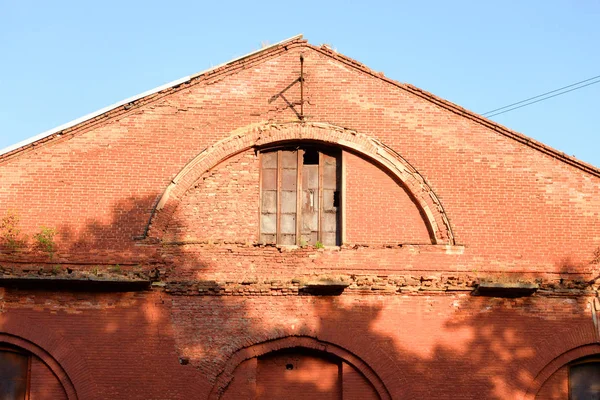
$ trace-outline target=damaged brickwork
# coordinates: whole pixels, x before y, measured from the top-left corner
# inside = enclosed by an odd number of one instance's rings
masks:
[[[339,286],[344,286],[343,294],[379,295],[418,294],[427,294],[461,292],[472,293],[481,281],[497,283],[512,282],[532,283],[536,285],[537,296],[594,296],[598,289],[598,284],[592,285],[582,277],[574,278],[550,277],[531,279],[520,277],[494,276],[479,277],[474,275],[403,275],[393,276],[359,275],[343,276],[317,275],[293,278],[289,281],[266,279],[246,279],[239,281],[219,281],[155,282],[152,286],[163,287],[166,292],[174,295],[243,296],[279,296],[312,295],[307,289],[310,285]]]

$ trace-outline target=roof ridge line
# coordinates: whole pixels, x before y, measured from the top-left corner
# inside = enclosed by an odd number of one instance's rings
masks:
[[[158,93],[166,89],[172,88],[222,68],[228,65],[273,49],[302,39],[303,35],[299,34],[292,37],[245,54],[197,73],[185,76],[117,102],[92,112],[68,122],[19,142],[8,146],[0,150],[0,160],[6,155],[42,140],[87,121],[91,120],[101,115],[127,104],[141,99],[150,95]]]
[[[457,114],[471,120],[538,151],[547,154],[596,177],[600,177],[600,168],[578,159],[519,132],[515,131],[450,101],[410,84],[400,82],[387,77],[381,72],[374,71],[362,63],[336,51],[325,45],[319,47],[306,42],[301,33],[292,37],[243,55],[200,72],[180,78],[118,102],[17,143],[0,150],[0,162],[13,155],[25,150],[26,146],[33,145],[46,139],[43,143],[49,140],[52,135],[59,137],[61,132],[91,120],[125,105],[171,88],[176,88],[180,85],[219,71],[230,65],[279,47],[301,42],[307,47],[340,61],[356,69],[375,77]]]

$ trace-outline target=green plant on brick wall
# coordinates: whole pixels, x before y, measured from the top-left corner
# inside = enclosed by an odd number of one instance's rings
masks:
[[[114,265],[114,266],[110,268],[110,271],[114,273],[121,273],[122,270],[120,265],[118,264]]]
[[[57,233],[55,228],[41,226],[39,232],[34,235],[34,239],[36,240],[36,245],[38,249],[45,252],[52,258],[56,250],[56,244],[54,240],[56,233]]]
[[[593,253],[593,259],[591,263],[594,264],[600,264],[600,247],[598,247]]]
[[[4,246],[11,250],[26,246],[26,236],[23,235],[19,226],[20,218],[16,212],[11,210],[8,210],[0,222],[0,240]]]
[[[315,244],[315,248],[319,249],[323,249],[325,247],[322,242],[318,241]]]

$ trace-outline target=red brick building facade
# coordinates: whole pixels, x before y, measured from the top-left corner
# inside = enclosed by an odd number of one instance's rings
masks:
[[[0,155],[0,284],[0,372],[13,390],[32,400],[43,399],[552,399],[582,398],[593,392],[600,351],[596,293],[600,256],[600,170],[415,87],[396,82],[326,47],[315,47],[296,37],[118,104],[33,139]]]

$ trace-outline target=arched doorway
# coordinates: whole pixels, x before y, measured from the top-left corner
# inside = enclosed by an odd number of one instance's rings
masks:
[[[293,348],[276,351],[244,361],[236,369],[232,380],[221,398],[226,399],[250,398],[260,400],[288,399],[293,400],[325,400],[356,399],[373,400],[381,398],[373,386],[360,371],[342,359],[334,355],[321,351],[303,348]]]
[[[390,395],[378,375],[365,363],[355,355],[335,345],[306,337],[288,337],[252,346],[240,350],[231,357],[225,369],[218,377],[211,395],[211,399],[254,399],[267,400],[284,398],[288,400],[327,400],[331,399],[358,400],[390,399]]]

